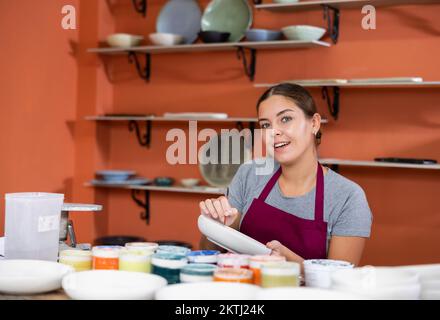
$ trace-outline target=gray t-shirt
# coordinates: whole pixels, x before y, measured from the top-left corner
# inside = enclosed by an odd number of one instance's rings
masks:
[[[372,215],[364,192],[360,186],[352,181],[329,169],[324,176],[324,220],[328,223],[327,234],[328,241],[333,236],[346,236],[369,237],[372,223]],[[263,189],[280,165],[275,162],[273,170],[269,174],[261,175],[256,175],[256,169],[261,167],[261,161],[258,165],[254,160],[241,165],[233,179],[228,189],[228,199],[232,207],[235,207],[241,214],[241,223],[249,208],[253,200],[259,196]],[[315,188],[304,195],[296,197],[287,197],[283,195],[278,182],[277,182],[272,189],[265,202],[270,205],[291,214],[304,219],[314,220],[315,194]]]

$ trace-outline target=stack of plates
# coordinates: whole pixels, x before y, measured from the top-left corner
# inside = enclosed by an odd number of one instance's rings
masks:
[[[421,299],[432,300],[440,300],[440,264],[426,264],[424,265],[413,265],[398,267],[395,269],[405,270],[413,272],[418,274],[419,276],[421,287]]]
[[[339,291],[347,292],[362,296],[369,299],[386,300],[416,300],[420,298],[421,287],[419,281],[419,276],[414,272],[406,270],[400,270],[390,267],[373,267],[369,266],[360,268],[339,270],[332,273],[331,279],[332,279],[331,289]]]

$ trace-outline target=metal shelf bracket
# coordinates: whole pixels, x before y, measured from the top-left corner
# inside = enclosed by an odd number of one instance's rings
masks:
[[[324,20],[326,20],[328,25],[327,27],[328,33],[329,33],[333,43],[336,44],[338,41],[339,36],[340,14],[340,10],[337,8],[332,7],[328,5],[323,5],[324,16]],[[333,14],[331,17],[330,10],[331,10]]]
[[[149,225],[150,221],[150,194],[149,190],[137,190],[133,189],[132,191],[131,189],[131,196],[132,198],[138,206],[142,208],[143,210],[140,214],[140,219],[145,220],[147,225]],[[143,191],[144,193],[144,201],[138,199],[136,195]]]
[[[137,12],[143,15],[143,17],[146,17],[147,11],[147,0],[132,0],[133,5],[136,11]]]
[[[332,87],[333,91],[333,103],[331,100],[329,93],[329,88],[325,86],[322,89],[322,97],[327,103],[331,116],[336,120],[338,119],[340,108],[340,88],[336,86]]]
[[[243,66],[245,73],[251,81],[254,81],[256,70],[256,56],[257,50],[255,49],[250,48],[238,47],[237,50],[237,55],[238,59],[243,61]],[[249,50],[250,52],[250,60],[249,65],[246,56],[245,49]]]
[[[131,133],[134,129],[135,130],[136,136],[138,141],[141,146],[146,146],[144,147],[150,148],[151,137],[151,133],[152,121],[150,120],[146,120],[145,123],[146,129],[146,133],[142,135],[141,134],[138,121],[134,120],[130,120],[129,123],[129,130]]]
[[[142,67],[139,60],[138,56],[135,52],[131,51],[128,52],[128,59],[130,64],[135,63],[135,66],[139,76],[147,82],[151,81],[150,80],[151,74],[151,54],[149,53],[145,53],[145,66],[143,69]]]

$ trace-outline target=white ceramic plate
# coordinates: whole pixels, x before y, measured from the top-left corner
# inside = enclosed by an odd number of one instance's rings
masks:
[[[63,279],[62,284],[63,289],[70,298],[78,300],[149,300],[153,299],[155,291],[167,285],[167,280],[157,275],[137,272],[132,272],[112,270],[93,270],[74,273],[67,276]]]
[[[31,260],[0,260],[0,292],[8,294],[38,294],[53,291],[61,288],[61,282],[64,276],[75,271],[72,267],[58,263],[49,261]]]
[[[333,290],[329,290],[314,288],[299,287],[297,288],[277,288],[261,289],[257,296],[257,300],[364,300],[365,298],[361,296],[349,293],[341,292]]]
[[[260,288],[254,285],[237,283],[217,282],[202,282],[198,283],[189,283],[170,285],[157,291],[155,296],[156,300],[254,300],[259,292]]]
[[[230,227],[224,225],[214,220],[203,215],[200,215],[198,219],[198,225],[199,229],[209,240],[231,252],[243,254],[256,255],[266,255],[271,253],[271,250],[261,243],[242,233]]]

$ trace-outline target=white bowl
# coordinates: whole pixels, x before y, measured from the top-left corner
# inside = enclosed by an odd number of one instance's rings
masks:
[[[254,255],[267,255],[271,253],[271,250],[261,243],[246,235],[232,228],[222,224],[221,223],[203,215],[200,215],[198,219],[198,227],[202,234],[203,234],[212,242],[232,252],[236,253]]]
[[[182,179],[181,181],[181,184],[186,187],[193,187],[197,186],[200,182],[200,180],[195,178],[190,178],[186,179]]]
[[[311,41],[316,41],[322,38],[326,32],[326,29],[318,27],[305,25],[295,25],[291,26],[287,26],[281,29],[284,35],[288,40]]]
[[[300,287],[296,288],[289,288],[285,287],[283,288],[277,288],[261,289],[258,294],[256,299],[259,300],[364,300],[365,297],[351,293],[343,292],[332,290],[313,288]]]
[[[62,284],[63,289],[70,298],[78,300],[150,300],[154,297],[154,293],[159,289],[167,285],[167,280],[157,275],[145,273],[111,270],[93,270],[74,273],[67,276],[63,279]]]
[[[349,287],[346,287],[334,285],[333,284],[331,289],[334,290],[343,292],[350,293],[362,296],[368,299],[381,300],[419,300],[421,296],[421,285],[417,283],[418,284],[403,285],[386,287],[376,288]]]
[[[73,267],[55,262],[35,260],[0,260],[0,292],[8,294],[35,294],[53,291],[61,288],[61,284],[63,277],[70,273],[74,272]]]
[[[189,283],[170,285],[157,291],[155,295],[156,300],[254,300],[259,292],[260,288],[255,285],[238,283],[218,282],[201,282],[197,283]]]
[[[424,300],[440,300],[440,290],[423,290],[421,293],[421,299]]]
[[[434,280],[440,280],[440,264],[425,264],[421,265],[411,265],[395,267],[397,269],[410,271],[414,272],[418,274],[421,282],[424,282]]]
[[[325,259],[312,259],[308,260],[305,260],[303,264],[304,265],[305,283],[307,287],[313,287],[326,289],[331,287],[331,274],[336,271],[342,269],[350,269],[354,268],[354,265],[346,261],[335,260]]]
[[[150,42],[151,41],[154,45],[169,46],[180,44],[184,42],[184,37],[180,35],[168,33],[153,33],[149,35]]]
[[[144,38],[143,36],[133,35],[122,33],[116,33],[118,34],[113,34],[108,36],[107,38],[107,42],[110,46],[115,47],[129,47],[138,46],[140,43]]]

